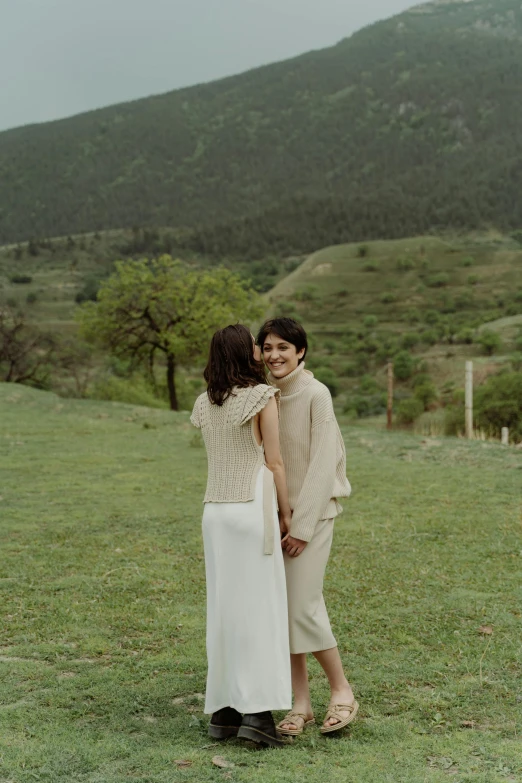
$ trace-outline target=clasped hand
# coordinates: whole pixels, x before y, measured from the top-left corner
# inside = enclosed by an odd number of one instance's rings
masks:
[[[281,545],[283,550],[291,557],[296,557],[300,555],[307,545],[307,542],[293,537],[290,534],[291,514],[289,518],[279,513],[279,522],[281,534]]]

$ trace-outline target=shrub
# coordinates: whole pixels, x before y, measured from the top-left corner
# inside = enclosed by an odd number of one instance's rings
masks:
[[[406,350],[415,347],[420,341],[420,335],[417,333],[408,333],[403,335],[401,339],[401,344],[402,348]]]
[[[440,315],[438,311],[434,310],[427,310],[424,316],[424,320],[427,324],[432,325],[438,324],[440,320]]]
[[[400,425],[410,425],[414,423],[424,411],[424,407],[421,401],[414,397],[401,401],[397,407],[397,419]]]
[[[318,295],[318,290],[317,286],[309,285],[295,291],[294,296],[295,300],[301,302],[308,302],[316,300]]]
[[[522,439],[522,372],[503,372],[497,375],[492,376],[481,386],[476,390],[474,405],[477,425],[492,435],[498,436],[502,427],[509,427],[511,438],[517,441]]]
[[[33,292],[29,292],[27,295],[26,300],[27,304],[32,305],[30,304],[34,304],[37,300],[37,294]]]
[[[386,411],[387,401],[386,395],[382,393],[374,394],[356,395],[348,402],[345,408],[345,412],[355,411],[356,415],[360,418],[365,418],[380,415]]]
[[[401,351],[394,357],[394,376],[400,381],[406,381],[410,379],[414,370],[414,360],[408,351]]]
[[[458,309],[468,309],[474,306],[474,302],[473,293],[470,291],[462,291],[456,296],[454,304]],[[453,312],[455,308],[447,311],[449,312]]]
[[[10,282],[14,284],[30,284],[33,278],[29,275],[17,274],[10,277]]]
[[[486,355],[490,356],[499,351],[503,345],[500,337],[497,333],[490,330],[485,330],[480,336],[478,340],[479,343],[482,347]]]
[[[415,263],[412,259],[407,257],[397,259],[396,266],[399,271],[409,271],[415,268]]]
[[[474,259],[471,257],[465,257],[462,261],[462,266],[465,267],[470,267],[474,265]]]
[[[360,258],[366,258],[369,254],[369,246],[364,244],[358,247],[357,252],[357,256]]]
[[[335,372],[331,369],[327,367],[319,367],[314,373],[315,377],[328,388],[333,398],[339,394],[339,381]]]
[[[418,323],[421,319],[421,315],[419,310],[417,309],[412,309],[407,312],[406,316],[406,320],[411,324]]]
[[[361,377],[359,384],[359,388],[361,392],[370,393],[380,392],[381,391],[377,382],[372,376],[366,374]]]
[[[425,330],[421,335],[421,341],[427,345],[431,346],[436,344],[438,341],[438,333],[434,330]]]
[[[323,345],[325,350],[330,354],[332,354],[336,352],[338,347],[338,343],[334,340],[332,339],[328,339],[324,341]]]
[[[390,304],[395,302],[396,300],[396,295],[390,292],[386,292],[381,295],[380,300],[382,304]]]
[[[441,312],[448,314],[449,313],[453,313],[457,310],[457,306],[456,302],[452,299],[453,298],[446,293],[442,298],[440,305]]]
[[[431,383],[431,378],[428,372],[419,372],[413,377],[412,384],[414,389],[415,389],[423,384],[427,383]]]
[[[511,235],[512,239],[514,239],[518,244],[522,245],[522,230],[518,230],[514,231]]]
[[[467,328],[469,329],[464,329],[457,333],[455,337],[455,341],[460,344],[465,344],[469,345],[473,344],[474,340],[474,330]]]
[[[478,275],[474,274],[469,276],[468,277],[467,281],[469,285],[475,285],[479,282],[479,278],[480,279]]]
[[[78,305],[88,301],[96,301],[101,281],[97,278],[91,277],[85,280],[83,287],[75,296],[75,300]]]
[[[363,341],[362,346],[362,350],[370,354],[374,354],[380,349],[380,344],[378,340],[371,337],[368,337]]]
[[[341,377],[357,377],[359,373],[358,374],[358,369],[356,363],[350,362],[341,367],[340,372]]]
[[[38,244],[35,240],[31,239],[28,244],[27,249],[28,249],[28,253],[33,257],[38,256],[39,252],[39,248],[40,249]]]
[[[428,287],[439,288],[447,286],[449,282],[449,275],[446,273],[440,273],[431,276],[427,279],[426,283]]]
[[[276,303],[276,316],[284,316],[293,317],[297,315],[297,309],[294,303],[289,301],[280,301]]]
[[[363,271],[368,272],[376,272],[380,269],[379,268],[378,264],[375,262],[367,262],[362,267]]]
[[[515,346],[517,350],[518,351],[522,352],[522,334],[520,335],[518,335],[515,340]]]
[[[421,402],[424,410],[429,410],[430,406],[437,401],[438,397],[437,389],[431,381],[427,381],[416,386],[415,391],[415,398]]]
[[[363,324],[365,328],[374,328],[378,323],[378,319],[376,316],[372,315],[367,315],[363,320]]]

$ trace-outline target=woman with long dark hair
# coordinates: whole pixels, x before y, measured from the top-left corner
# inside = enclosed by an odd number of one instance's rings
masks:
[[[271,710],[291,707],[288,624],[285,574],[280,539],[290,528],[291,515],[284,466],[280,454],[277,397],[280,391],[266,384],[264,366],[255,355],[254,338],[247,328],[239,324],[229,326],[214,334],[204,375],[208,389],[196,401],[190,421],[202,431],[208,457],[208,479],[204,502],[203,527],[207,588],[207,645],[208,667],[205,712],[212,715],[208,732],[213,738],[222,739],[235,735],[276,747],[284,743],[276,730]],[[274,483],[277,494],[279,518],[275,500]]]

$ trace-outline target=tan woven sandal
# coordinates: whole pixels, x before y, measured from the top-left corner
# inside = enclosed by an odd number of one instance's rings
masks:
[[[338,731],[344,728],[354,720],[357,714],[359,707],[358,702],[354,700],[353,704],[338,704],[330,705],[320,730],[320,732],[324,734]],[[338,723],[328,726],[323,725],[331,718],[333,718],[339,721]],[[349,711],[349,715],[344,719],[340,714],[341,710],[343,712]]]
[[[288,736],[297,736],[303,733],[305,727],[315,724],[315,718],[307,720],[305,714],[292,711],[287,713],[284,719],[279,722],[276,728],[282,734]],[[283,728],[283,724],[291,723],[297,726],[298,728],[294,729]],[[302,722],[302,726],[299,728],[299,722]]]

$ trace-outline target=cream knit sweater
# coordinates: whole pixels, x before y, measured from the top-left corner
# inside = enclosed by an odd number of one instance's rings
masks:
[[[257,476],[264,463],[264,448],[258,445],[253,428],[253,419],[267,404],[272,397],[280,395],[277,389],[264,383],[252,387],[242,388],[234,388],[233,392],[221,406],[211,403],[206,392],[197,398],[190,420],[193,425],[201,429],[207,452],[208,466],[208,478],[204,502],[246,502],[254,499]]]
[[[291,373],[282,380],[269,375],[270,383],[281,391],[280,404],[280,432],[281,452],[285,466],[289,495],[290,505],[293,510],[291,536],[308,542],[312,539],[317,522],[321,519],[327,519],[337,516],[342,510],[336,499],[350,496],[351,487],[346,475],[346,455],[344,442],[335,417],[331,396],[327,387],[315,379],[302,363]]]

